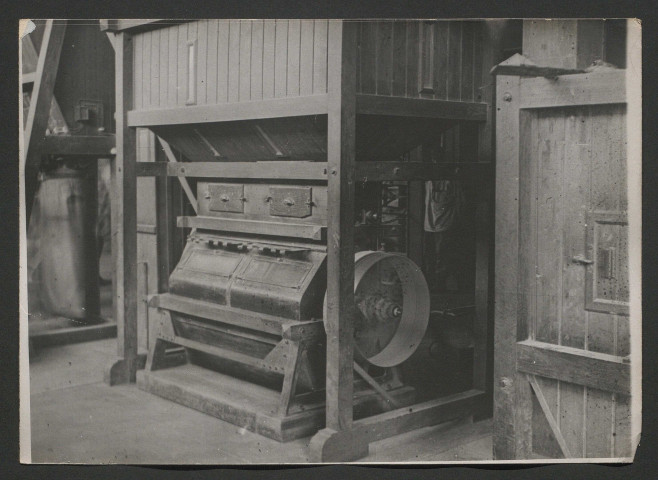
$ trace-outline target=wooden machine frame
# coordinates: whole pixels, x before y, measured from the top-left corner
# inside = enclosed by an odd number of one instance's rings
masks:
[[[133,32],[157,27],[158,20],[102,21],[104,30],[113,32],[116,55],[116,155],[113,167],[116,221],[113,249],[115,261],[119,359],[108,370],[106,380],[111,384],[135,382],[137,370],[144,367],[145,355],[138,352],[137,331],[137,248],[136,181],[138,176],[156,176],[158,291],[165,292],[172,263],[169,247],[168,177],[202,177],[323,180],[327,182],[329,209],[327,224],[327,281],[328,303],[326,323],[327,338],[326,385],[326,427],[315,435],[310,444],[312,462],[347,461],[366,456],[370,442],[425,426],[472,414],[490,406],[487,383],[489,233],[485,221],[477,222],[476,307],[473,389],[464,392],[358,420],[353,420],[353,327],[351,320],[354,304],[354,212],[355,182],[366,178],[370,181],[397,180],[415,182],[443,178],[485,179],[493,176],[490,163],[459,163],[355,162],[355,123],[357,114],[409,116],[485,123],[490,116],[489,104],[481,103],[362,95],[356,93],[357,34],[354,22],[329,21],[328,44],[328,94],[208,106],[191,106],[153,111],[133,111]],[[234,162],[208,163],[136,162],[136,128],[166,124],[228,121],[295,116],[300,115],[328,115],[328,162],[280,162],[276,168],[264,169],[255,164]],[[478,214],[484,219],[489,213],[489,198],[484,194],[478,201]]]

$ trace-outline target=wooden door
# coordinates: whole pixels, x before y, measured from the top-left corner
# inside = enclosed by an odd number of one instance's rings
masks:
[[[626,112],[623,71],[610,70],[591,74],[561,76],[558,80],[501,76],[497,77],[498,126],[496,250],[495,453],[497,458],[578,457],[603,458],[631,456],[630,395],[630,352],[626,162]]]

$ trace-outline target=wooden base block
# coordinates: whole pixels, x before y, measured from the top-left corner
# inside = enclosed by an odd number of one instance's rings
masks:
[[[311,440],[309,445],[310,457],[310,461],[314,463],[323,463],[346,462],[357,460],[366,456],[369,454],[369,443],[366,437],[353,430],[336,431],[331,429],[326,428],[319,431]]]
[[[324,426],[325,414],[323,395],[318,399],[308,399],[291,407],[288,415],[279,414],[280,392],[191,364],[154,371],[140,371],[137,375],[137,385],[141,389],[205,413],[238,426],[278,441],[285,442],[311,435]],[[383,409],[382,400],[378,393],[365,389],[355,392],[354,404],[355,415],[368,415]],[[416,391],[409,387],[400,387],[389,392],[400,404],[407,404],[413,402]]]
[[[136,358],[131,361],[128,359],[121,358],[111,364],[104,372],[104,381],[107,385],[111,386],[130,383],[134,383],[136,380],[136,371],[144,369],[146,362],[146,354],[139,354]]]

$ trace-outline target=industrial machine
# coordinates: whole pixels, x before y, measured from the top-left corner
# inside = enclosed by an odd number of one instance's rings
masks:
[[[117,317],[120,323],[119,358],[106,373],[109,384],[136,381],[141,388],[281,441],[313,434],[309,457],[315,461],[342,461],[366,456],[369,442],[475,413],[487,403],[487,294],[488,256],[486,223],[480,221],[475,229],[474,285],[463,305],[475,306],[471,364],[464,387],[431,395],[401,372],[423,353],[430,310],[454,308],[454,302],[430,296],[420,267],[424,268],[424,182],[455,178],[472,185],[479,211],[486,213],[489,133],[485,128],[491,110],[482,95],[485,33],[478,22],[348,22],[320,20],[207,20],[174,22],[155,20],[105,20],[103,29],[115,38],[117,91],[117,159],[115,177],[118,209],[126,214],[116,237]],[[148,322],[143,322],[145,295],[138,294],[139,286],[148,293]],[[143,338],[149,338],[147,359],[137,351]],[[141,198],[149,182],[154,188],[152,199]]]
[[[323,225],[327,214],[327,185],[297,182],[259,183],[250,180],[226,182],[205,179],[196,183],[197,216],[179,216],[178,227],[191,228],[181,258],[169,278],[169,291],[151,297],[150,305],[157,308],[157,320],[149,322],[157,331],[156,342],[139,383],[140,387],[283,442],[314,433],[324,424],[325,351],[324,312],[330,299],[326,295],[326,243]],[[396,368],[416,350],[426,331],[430,311],[429,291],[419,267],[403,254],[364,250],[355,255],[355,389],[355,414],[367,415],[414,402],[414,389],[403,384]],[[242,125],[220,124],[202,129],[191,127],[156,130],[176,148],[195,158],[262,154],[281,152],[286,144],[288,157],[314,154],[322,141],[312,142],[314,135],[307,135],[293,148],[289,136],[315,123],[313,119],[289,119],[283,122],[256,122]],[[277,163],[262,162],[262,168],[276,168]]]

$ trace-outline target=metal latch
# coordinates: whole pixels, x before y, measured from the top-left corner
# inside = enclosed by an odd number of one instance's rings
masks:
[[[593,260],[585,258],[585,256],[583,255],[579,255],[572,257],[572,263],[577,263],[583,265],[590,265],[594,263]]]

